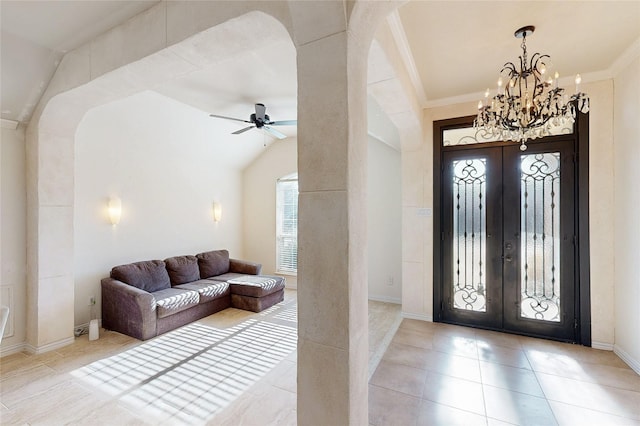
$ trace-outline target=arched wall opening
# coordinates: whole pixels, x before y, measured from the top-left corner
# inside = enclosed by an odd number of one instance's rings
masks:
[[[262,42],[273,43],[288,43],[293,50],[289,34],[279,21],[266,13],[253,11],[196,34],[180,42],[99,76],[54,97],[44,106],[28,130],[28,175],[30,224],[28,228],[29,260],[37,268],[30,268],[28,280],[28,318],[27,343],[34,352],[42,352],[68,343],[73,339],[75,282],[74,253],[74,188],[76,184],[74,173],[75,142],[80,122],[91,109],[128,97],[139,97],[141,92],[151,90],[167,81],[206,69],[249,50]],[[91,72],[93,63],[100,52],[87,52],[80,48],[78,52],[73,52],[56,77],[72,87],[74,83],[71,79],[83,72]],[[165,12],[166,4],[162,4],[146,13],[146,19],[156,18],[159,9]],[[96,295],[100,289],[94,287],[81,297]],[[104,212],[94,211],[94,216],[104,220]],[[111,228],[109,238],[118,238]],[[79,58],[84,60],[80,65],[72,63]],[[116,193],[95,195],[107,198]],[[112,183],[121,180],[114,177]],[[72,71],[66,72],[65,65]]]

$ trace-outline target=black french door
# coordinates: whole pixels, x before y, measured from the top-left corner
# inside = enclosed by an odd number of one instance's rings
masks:
[[[533,144],[524,152],[515,144],[447,150],[442,152],[440,181],[441,187],[440,223],[441,237],[441,290],[440,321],[569,341],[577,341],[576,260],[576,180],[574,139],[556,139],[552,142]]]

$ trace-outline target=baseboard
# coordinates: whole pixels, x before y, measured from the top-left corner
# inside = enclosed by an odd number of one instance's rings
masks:
[[[392,297],[385,296],[369,295],[368,298],[369,300],[381,302],[397,304],[401,304],[401,299]]]
[[[614,345],[613,351],[617,355],[628,365],[638,374],[640,375],[640,361],[635,359],[629,354],[624,350],[617,345]]]
[[[403,318],[418,320],[430,322],[433,322],[433,317],[429,315],[411,314],[413,313],[402,312],[401,314]]]
[[[20,343],[9,346],[4,346],[0,347],[0,357],[2,357],[22,352],[27,349],[26,348],[26,343],[22,342],[24,343]]]
[[[595,349],[610,351],[613,351],[614,349],[614,345],[612,344],[599,342],[593,341],[591,347]]]
[[[70,337],[54,342],[41,346],[36,347],[29,344],[25,344],[25,350],[31,354],[37,355],[40,354],[52,351],[71,344],[74,343],[75,337]]]

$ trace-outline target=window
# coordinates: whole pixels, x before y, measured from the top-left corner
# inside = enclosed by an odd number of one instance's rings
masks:
[[[293,274],[297,274],[297,236],[298,214],[298,175],[297,173],[283,177],[277,180],[276,187],[276,269],[278,273]]]

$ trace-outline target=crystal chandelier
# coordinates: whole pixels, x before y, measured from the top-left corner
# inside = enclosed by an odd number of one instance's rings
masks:
[[[579,74],[575,77],[576,93],[568,97],[563,88],[558,87],[558,73],[552,78],[545,79],[550,59],[549,55],[534,54],[528,63],[526,44],[526,37],[534,32],[535,26],[526,26],[515,31],[515,38],[523,38],[521,46],[523,53],[520,57],[519,69],[511,62],[506,63],[501,70],[496,94],[491,99],[489,89],[484,93],[485,100],[478,103],[478,114],[474,122],[474,127],[484,132],[485,136],[520,142],[522,151],[526,150],[526,141],[549,135],[553,127],[574,123],[576,115],[576,110],[585,113],[589,111],[589,97],[579,91],[581,79]]]

